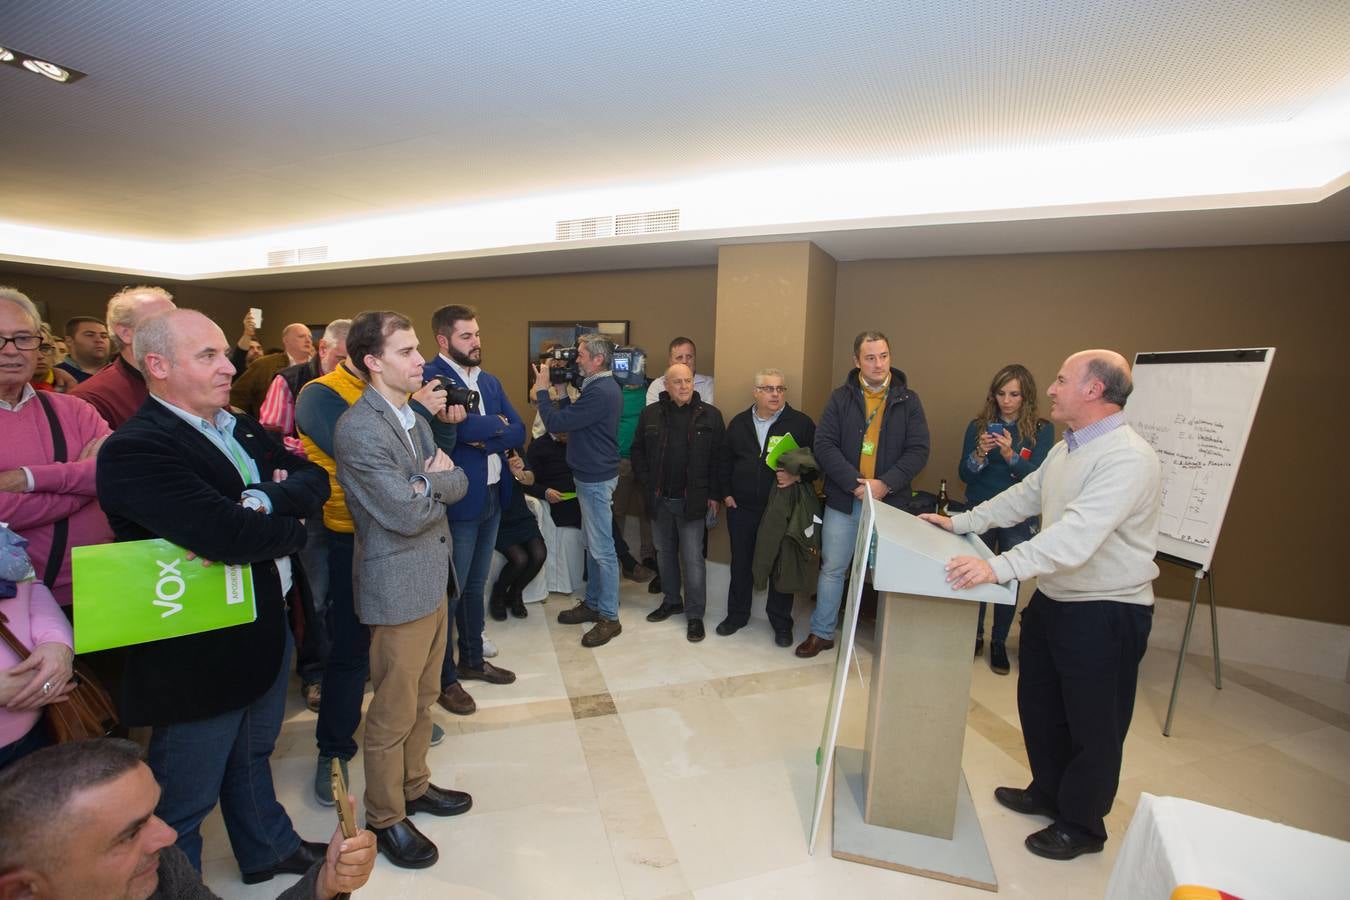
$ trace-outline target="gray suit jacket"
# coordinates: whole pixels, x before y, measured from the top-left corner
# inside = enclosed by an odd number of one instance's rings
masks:
[[[337,422],[334,438],[337,479],[345,491],[347,504],[355,525],[353,572],[355,608],[360,621],[368,625],[392,625],[414,621],[430,614],[444,602],[451,568],[446,506],[459,500],[467,492],[467,477],[461,469],[424,474],[425,460],[436,452],[431,430],[424,421],[416,417],[413,431],[408,433],[390,405],[370,386]],[[412,482],[414,475],[423,475],[430,483],[430,492],[415,495]]]

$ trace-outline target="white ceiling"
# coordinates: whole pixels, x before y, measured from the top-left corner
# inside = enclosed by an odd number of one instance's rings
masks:
[[[888,3],[859,0],[503,0],[469,3],[440,0],[227,0],[5,0],[0,7],[0,43],[79,69],[89,76],[67,87],[0,65],[0,101],[6,138],[0,151],[0,222],[62,231],[169,242],[231,238],[394,213],[801,165],[856,165],[1074,146],[1289,122],[1350,89],[1350,3],[1345,0],[896,0]],[[1054,223],[1014,236],[1025,221],[991,243],[1048,249],[1083,233]],[[888,225],[829,228],[885,255],[910,255]],[[1278,206],[1292,240],[1347,239],[1310,206],[1305,220]],[[1197,217],[1189,234],[1158,238],[1161,243],[1231,243],[1234,226]],[[941,242],[974,237],[932,221],[933,252],[970,252]],[[1115,231],[1128,246],[1137,222],[1085,232],[1102,243]],[[1197,208],[1243,205],[1199,199]],[[1255,220],[1236,229],[1272,232]],[[813,233],[809,225],[784,229],[795,236]],[[1302,198],[1320,200],[1343,182]]]

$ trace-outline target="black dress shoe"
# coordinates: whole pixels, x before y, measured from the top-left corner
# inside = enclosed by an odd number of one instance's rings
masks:
[[[523,597],[517,593],[510,597],[509,604],[509,609],[512,616],[521,619],[528,617],[528,611],[523,601]]]
[[[737,631],[745,625],[734,623],[729,619],[725,619],[716,626],[715,630],[718,635],[725,636],[733,635]]]
[[[1086,853],[1096,853],[1102,851],[1105,842],[1093,838],[1081,837],[1070,833],[1061,826],[1053,824],[1028,836],[1025,840],[1026,848],[1035,855],[1054,860],[1070,860]]]
[[[780,630],[775,632],[774,640],[776,645],[783,648],[791,646],[793,642],[793,633],[789,630]]]
[[[1000,641],[992,641],[990,647],[990,652],[989,663],[992,671],[1001,675],[1007,675],[1010,671],[1010,664],[1004,643]]]
[[[994,792],[995,799],[1003,806],[1019,813],[1027,815],[1039,815],[1054,819],[1057,815],[1057,810],[1050,803],[1043,801],[1029,790],[1002,786],[996,788]]]
[[[687,625],[687,640],[694,643],[702,641],[705,636],[705,631],[702,619],[690,619]]]
[[[385,828],[377,828],[368,824],[366,828],[375,834],[379,851],[384,853],[391,863],[398,867],[416,869],[430,867],[438,861],[438,850],[433,842],[420,832],[409,819],[405,818]]]
[[[505,621],[507,618],[506,599],[503,595],[494,592],[489,599],[488,608],[490,614],[493,620],[498,621]]]
[[[406,802],[405,808],[408,815],[425,812],[437,816],[451,816],[463,814],[472,808],[472,799],[470,794],[456,790],[440,788],[429,783],[427,789],[422,796]]]
[[[647,621],[652,622],[659,622],[664,621],[673,615],[679,614],[684,612],[684,608],[683,604],[669,606],[664,603],[651,612],[646,617]]]
[[[978,658],[984,654],[984,639],[982,636],[978,636],[975,643],[974,652],[974,657]]]
[[[267,869],[241,874],[243,884],[254,884],[267,881],[279,874],[305,874],[315,863],[325,859],[327,850],[327,844],[302,840],[297,850],[284,860]]]

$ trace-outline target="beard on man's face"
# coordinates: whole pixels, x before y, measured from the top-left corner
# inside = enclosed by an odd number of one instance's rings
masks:
[[[467,354],[462,352],[454,346],[449,346],[449,354],[452,360],[463,367],[475,367],[481,365],[481,348],[476,349]]]

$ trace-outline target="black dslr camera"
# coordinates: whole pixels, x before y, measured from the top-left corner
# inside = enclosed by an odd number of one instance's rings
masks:
[[[447,406],[463,406],[468,411],[472,412],[477,410],[479,405],[479,392],[455,385],[447,376],[438,375],[434,377],[438,384],[437,390],[444,391],[447,396]]]
[[[577,349],[573,347],[557,347],[541,354],[540,358],[542,363],[550,367],[550,384],[554,385],[571,384],[579,387],[583,379],[577,364]],[[561,364],[554,362],[561,360]]]

